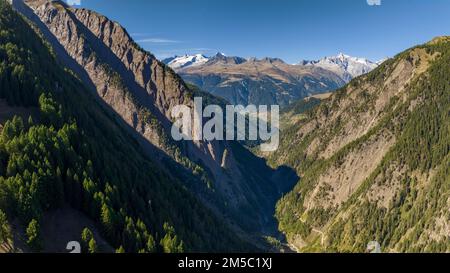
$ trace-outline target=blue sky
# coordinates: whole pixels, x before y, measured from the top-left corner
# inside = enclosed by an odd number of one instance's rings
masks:
[[[122,24],[140,45],[160,58],[176,55],[199,53],[211,55],[219,51],[229,55],[247,57],[278,57],[290,63],[295,63],[303,59],[315,59],[343,52],[350,55],[369,58],[375,61],[387,56],[392,56],[410,47],[427,41],[438,35],[450,35],[450,0],[381,0],[381,6],[369,6],[366,0],[126,0],[81,0],[81,6],[97,11]]]

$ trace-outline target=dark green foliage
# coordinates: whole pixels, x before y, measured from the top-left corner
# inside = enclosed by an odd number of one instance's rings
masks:
[[[116,253],[125,253],[125,248],[124,250],[123,246],[120,246],[116,251]]]
[[[29,224],[26,230],[27,239],[27,243],[30,248],[34,251],[40,251],[42,248],[42,241],[40,233],[40,226],[38,222],[34,219],[29,223]]]
[[[95,239],[92,238],[89,242],[88,245],[88,249],[89,253],[96,253],[98,251],[97,244],[95,240]]]
[[[96,253],[98,250],[96,241],[93,234],[91,230],[87,228],[84,228],[81,235],[81,240],[83,251],[83,252],[90,253]]]
[[[4,243],[7,243],[8,241],[11,237],[11,232],[7,217],[6,218],[6,214],[2,211],[0,209],[0,245]]]
[[[83,212],[96,222],[102,234],[113,247],[127,252],[184,251],[219,251],[248,249],[232,233],[175,180],[142,154],[139,146],[132,136],[116,122],[112,114],[97,103],[95,98],[71,72],[62,68],[44,42],[16,12],[4,1],[0,0],[0,99],[5,99],[12,105],[37,107],[40,111],[26,122],[17,117],[5,123],[0,136],[0,209],[5,211],[10,219],[17,218],[26,226],[30,246],[37,251],[45,244],[45,238],[40,238],[39,222],[44,213],[67,204]],[[87,248],[92,252],[97,250],[96,241],[85,233]]]
[[[282,113],[281,114],[289,113],[294,115],[301,114],[308,111],[313,108],[320,104],[321,100],[319,99],[314,98],[310,98],[308,99],[302,99],[298,101],[293,103],[286,107],[282,109]]]
[[[183,242],[179,240],[177,236],[173,227],[171,227],[168,223],[164,223],[164,230],[166,234],[161,240],[161,243],[160,243],[163,248],[165,253],[182,253],[183,251]]]

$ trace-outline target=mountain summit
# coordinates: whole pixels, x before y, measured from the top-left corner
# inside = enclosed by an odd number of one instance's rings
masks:
[[[343,53],[339,53],[338,55],[329,57],[325,57],[319,60],[313,61],[302,61],[297,65],[314,66],[318,67],[332,71],[339,75],[344,81],[348,82],[354,78],[362,75],[368,73],[377,67],[378,67],[379,63],[373,62],[369,60],[364,58],[354,57],[347,55]]]
[[[209,58],[205,56],[202,54],[194,54],[196,55],[191,55],[177,56],[165,59],[162,62],[166,64],[173,69],[181,69],[189,67],[193,67],[198,66],[204,64],[209,61]]]
[[[205,65],[211,65],[216,63],[231,64],[231,65],[236,64],[240,64],[248,61],[244,58],[238,57],[229,57],[223,53],[219,52],[212,57],[208,57],[202,54],[189,55],[187,54],[183,56],[176,56],[165,59],[161,61],[176,71],[179,71],[194,67]]]

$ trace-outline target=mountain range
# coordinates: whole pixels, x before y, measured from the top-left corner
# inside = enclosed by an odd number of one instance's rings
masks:
[[[297,65],[306,65],[320,67],[334,72],[340,76],[346,83],[350,82],[352,79],[370,72],[377,67],[387,59],[385,59],[377,62],[373,62],[364,58],[360,58],[354,57],[341,53],[340,52],[337,56],[325,57],[319,60],[313,61],[302,61]]]
[[[337,89],[354,78],[367,73],[375,68],[380,64],[361,58],[357,58],[342,54],[334,57],[326,57],[317,61],[303,61],[295,65],[290,65],[277,58],[266,58],[259,60],[255,58],[230,57],[218,52],[214,57],[207,57],[200,55],[173,57],[162,61],[181,75],[183,79],[214,95],[221,97],[233,104],[241,104],[246,105],[250,104],[263,105],[276,104],[284,106],[308,96],[328,92]]]
[[[179,68],[172,69],[136,44],[122,25],[94,11],[68,6],[62,1],[38,0],[0,1],[0,252],[67,252],[67,242],[77,240],[84,252],[174,253],[183,252],[365,252],[370,242],[378,242],[383,252],[450,252],[450,69],[450,37],[438,37],[428,43],[414,47],[380,63],[343,55],[290,65],[277,58],[249,59],[218,54],[210,58],[201,55],[176,58],[166,62]],[[171,138],[172,110],[179,105],[194,109],[193,97],[203,97],[204,106],[213,104],[224,107],[227,103],[281,104],[280,147],[274,152],[263,152],[242,142],[225,140],[175,141]]]

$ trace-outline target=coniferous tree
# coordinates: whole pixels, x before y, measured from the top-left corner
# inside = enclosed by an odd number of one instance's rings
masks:
[[[35,251],[40,251],[42,248],[42,243],[40,233],[40,227],[38,222],[34,219],[29,223],[29,224],[26,230],[27,238],[27,243],[29,247]]]
[[[0,244],[8,244],[9,240],[11,237],[11,232],[10,228],[6,215],[3,211],[0,210]]]

